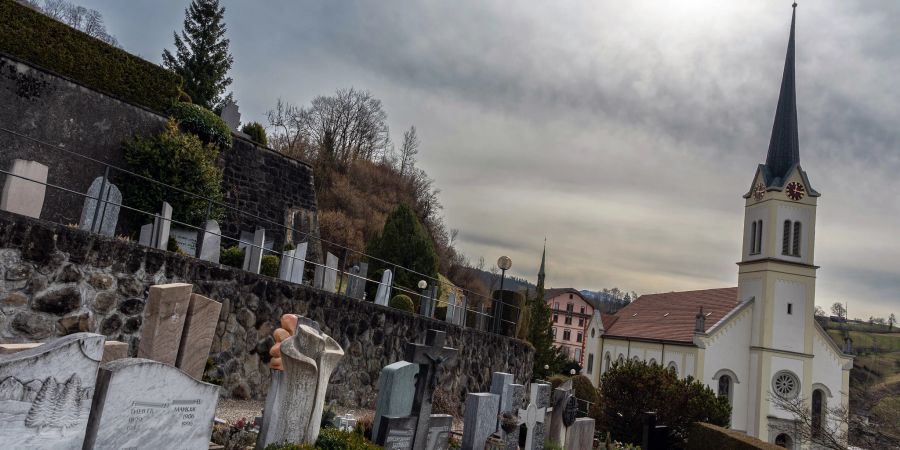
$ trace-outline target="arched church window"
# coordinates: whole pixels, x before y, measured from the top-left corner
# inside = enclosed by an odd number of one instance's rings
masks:
[[[604,372],[609,370],[611,363],[611,354],[607,351],[604,358]]]
[[[655,358],[651,358],[649,361],[649,364],[651,365],[655,365],[657,364],[657,360],[656,362]]]
[[[820,435],[822,428],[824,404],[824,392],[820,389],[815,389],[812,394],[812,418],[811,429],[813,437],[817,437]]]
[[[756,241],[755,253],[757,254],[761,253],[761,248],[763,232],[763,223],[762,219],[757,221],[758,224],[756,228],[756,237],[755,241]]]
[[[790,240],[791,236],[791,228],[792,222],[789,220],[785,220],[784,225],[783,231],[782,254],[785,255],[789,255],[789,251],[791,250]]]
[[[793,449],[793,442],[792,438],[788,435],[784,433],[778,435],[775,439],[775,445],[781,447],[789,449]]]
[[[675,373],[676,377],[678,374],[678,369],[677,365],[674,361],[670,361],[668,365],[667,364],[667,369],[672,369]]]
[[[790,371],[782,370],[775,374],[772,381],[772,388],[775,394],[782,398],[789,399],[795,398],[799,394],[800,388],[800,381],[798,377]]]
[[[640,362],[640,358],[637,356],[633,356],[632,359],[635,362]]]
[[[751,225],[751,235],[750,250],[750,254],[756,254],[756,250],[757,228],[757,221],[754,221]]]
[[[798,257],[800,256],[801,226],[801,222],[796,221],[793,223],[792,252],[792,256]]]
[[[595,336],[595,330],[593,327],[591,330],[591,338],[594,338]]]
[[[732,391],[732,385],[733,383],[731,377],[728,375],[721,375],[718,380],[718,396],[726,398],[731,404],[732,399],[731,395]]]
[[[624,363],[625,359],[624,355],[620,353],[617,359],[617,362],[620,364]]]

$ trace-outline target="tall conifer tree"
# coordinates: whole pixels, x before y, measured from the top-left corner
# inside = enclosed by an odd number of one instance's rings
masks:
[[[535,348],[533,371],[533,377],[546,380],[553,373],[560,373],[567,359],[553,343],[552,328],[552,313],[545,300],[545,267],[546,245],[542,257],[535,296],[527,299],[530,323],[527,339]]]
[[[183,89],[191,98],[194,103],[209,109],[219,109],[225,101],[231,98],[231,94],[222,97],[227,87],[231,84],[232,80],[227,74],[233,64],[233,59],[229,52],[229,40],[225,38],[226,28],[224,21],[225,8],[220,6],[218,0],[193,0],[185,12],[184,29],[180,36],[174,32],[175,50],[174,56],[167,48],[163,53],[163,63],[165,67],[181,76],[184,80]]]

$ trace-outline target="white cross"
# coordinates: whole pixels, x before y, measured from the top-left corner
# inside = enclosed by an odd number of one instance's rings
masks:
[[[535,450],[534,436],[535,428],[537,423],[544,423],[546,415],[547,407],[546,406],[538,408],[536,405],[539,395],[539,385],[536,383],[532,383],[529,401],[527,408],[518,410],[519,420],[520,425],[524,424],[527,428],[526,440],[524,450]]]

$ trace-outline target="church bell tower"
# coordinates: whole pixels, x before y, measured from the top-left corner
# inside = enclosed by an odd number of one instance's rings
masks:
[[[752,300],[753,319],[751,330],[750,371],[747,433],[772,443],[771,424],[781,419],[781,414],[770,405],[770,396],[791,386],[796,391],[785,394],[810,398],[814,324],[815,275],[817,267],[814,263],[816,206],[819,194],[812,186],[800,163],[795,76],[795,30],[796,8],[794,4],[783,76],[766,161],[757,168],[748,192],[744,195],[745,209],[742,255],[739,264],[739,301]]]

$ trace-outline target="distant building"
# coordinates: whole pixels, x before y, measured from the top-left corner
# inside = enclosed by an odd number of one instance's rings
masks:
[[[563,288],[561,289],[547,289],[545,297],[545,301],[551,309],[552,333],[555,345],[560,348],[573,360],[584,368],[584,355],[586,331],[594,312],[594,305],[583,296],[578,290],[571,288]]]

